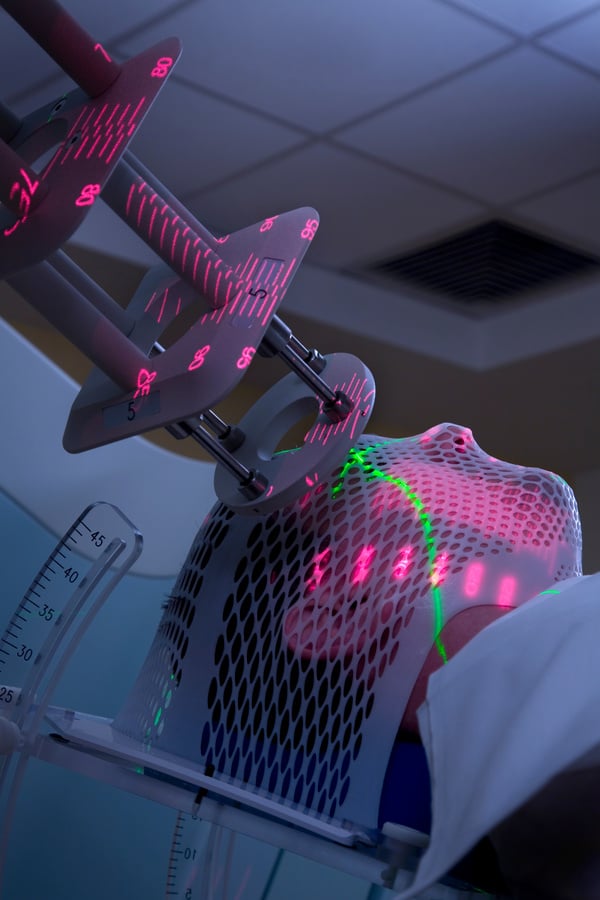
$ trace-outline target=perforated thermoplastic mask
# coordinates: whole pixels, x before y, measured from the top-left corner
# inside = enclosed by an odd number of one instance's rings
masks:
[[[238,516],[221,504],[215,506],[193,542],[140,675],[115,722],[117,730],[160,749],[210,767],[216,776],[236,781],[319,815],[377,827],[381,798],[399,738],[416,730],[414,711],[423,697],[427,676],[490,622],[560,581],[581,572],[581,531],[574,494],[563,480],[549,472],[502,462],[481,451],[467,428],[445,423],[418,436],[402,439],[362,436],[337,472],[293,504],[264,518]]]

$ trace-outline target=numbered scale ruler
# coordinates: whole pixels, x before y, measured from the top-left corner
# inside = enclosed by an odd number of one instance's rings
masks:
[[[21,704],[21,693],[31,677],[47,667],[43,664],[56,649],[73,617],[80,613],[83,604],[113,569],[110,590],[141,552],[141,535],[117,508],[107,503],[95,503],[85,510],[61,539],[41,568],[16,609],[0,641],[0,714],[12,720]]]
[[[39,571],[16,609],[0,641],[0,801],[2,805],[0,839],[0,891],[13,817],[23,776],[55,687],[85,632],[116,585],[138,557],[142,548],[142,536],[135,526],[113,505],[100,502],[87,507],[59,542]]]
[[[201,821],[196,816],[178,812],[169,858],[165,897],[184,900],[241,900],[267,900],[284,855],[283,850],[217,825]]]
[[[396,891],[409,887],[420,857],[427,844],[428,836],[401,825],[384,825],[377,850],[360,852],[357,848],[344,847],[299,830],[282,827],[279,832],[261,833],[260,824],[253,832],[244,826],[239,832],[220,824],[217,816],[209,822],[198,818],[202,802],[195,813],[178,812],[169,857],[165,896],[167,900],[284,900],[291,895],[298,896],[298,884],[302,886],[301,894],[315,900],[331,900],[332,896],[351,900],[394,900]],[[483,900],[490,895],[450,878],[418,893],[421,900]]]

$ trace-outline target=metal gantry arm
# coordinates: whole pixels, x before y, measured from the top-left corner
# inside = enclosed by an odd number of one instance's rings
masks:
[[[65,449],[77,452],[162,426],[177,438],[191,437],[213,456],[218,465],[217,490],[224,501],[240,512],[265,513],[292,500],[331,472],[366,424],[373,404],[374,384],[370,372],[359,360],[346,354],[311,354],[277,316],[278,310],[317,229],[319,216],[309,207],[277,215],[230,235],[215,237],[126,149],[178,59],[180,43],[172,38],[120,65],[54,0],[6,0],[0,4],[80,86],[76,90],[20,120],[7,107],[0,107],[0,274],[98,367],[84,386],[71,411],[64,438]],[[99,197],[163,260],[140,285],[126,311],[66,256],[61,249]],[[223,422],[214,409],[243,378],[256,352],[279,356],[293,374],[237,426]],[[316,418],[303,447],[294,449],[294,461],[277,458],[278,441],[309,408]],[[182,312],[197,309],[191,327],[171,346],[161,347],[162,334]],[[34,162],[55,145],[60,134],[59,146],[39,174]],[[278,421],[272,422],[271,409],[276,409]]]

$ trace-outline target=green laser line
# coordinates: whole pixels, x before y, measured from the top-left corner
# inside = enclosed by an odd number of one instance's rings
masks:
[[[432,524],[421,499],[408,483],[400,478],[389,475],[375,467],[363,457],[374,450],[387,445],[393,441],[388,441],[375,444],[361,451],[351,447],[348,457],[337,480],[332,489],[332,499],[343,489],[343,480],[350,469],[355,465],[360,466],[367,475],[383,480],[400,488],[415,509],[421,522],[430,568],[429,574],[433,601],[434,630],[433,634],[435,645],[444,663],[448,661],[447,653],[440,636],[444,623],[443,604],[440,586],[433,583],[437,558],[434,539],[432,533]]]

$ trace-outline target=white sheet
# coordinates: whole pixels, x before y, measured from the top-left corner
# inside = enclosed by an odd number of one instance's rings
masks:
[[[495,826],[535,794],[556,775],[579,764],[590,765],[590,754],[600,753],[600,574],[572,579],[550,587],[561,592],[541,595],[484,630],[445,666],[430,678],[426,701],[419,711],[419,722],[428,757],[432,781],[433,826],[430,844],[422,859],[411,887],[398,895],[398,900],[409,900],[442,876]]]

